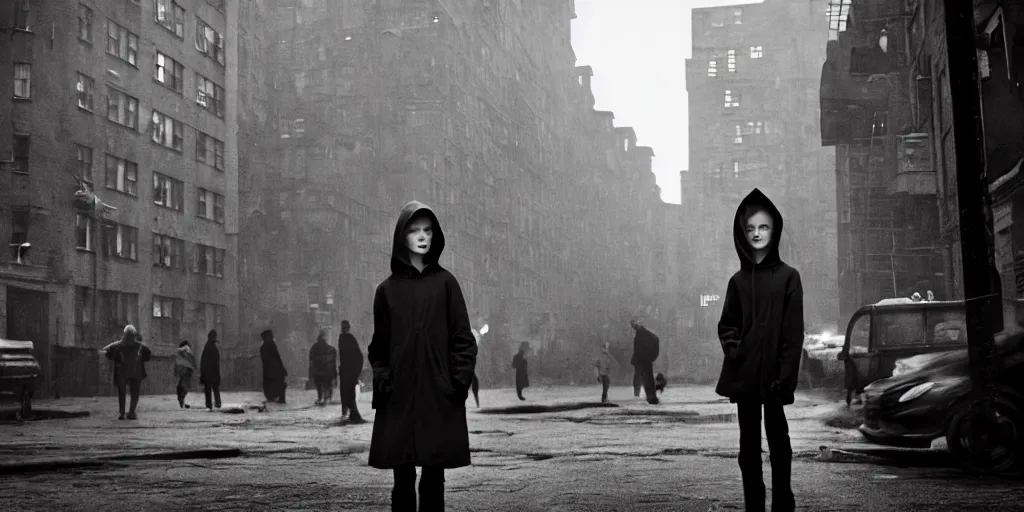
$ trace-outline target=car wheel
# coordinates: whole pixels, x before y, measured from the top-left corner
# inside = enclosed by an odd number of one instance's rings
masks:
[[[986,418],[973,402],[966,403],[955,411],[951,418],[946,436],[948,449],[956,462],[965,470],[975,473],[988,474],[1004,472],[1017,466],[1021,461],[1022,436],[1024,436],[1024,419],[1019,408],[1011,401],[1002,396],[993,402],[994,418]]]

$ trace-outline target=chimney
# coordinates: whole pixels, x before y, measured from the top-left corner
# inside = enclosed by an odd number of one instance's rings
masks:
[[[591,109],[594,108],[595,100],[591,86],[591,78],[593,75],[593,69],[589,66],[577,66],[575,69],[578,85],[582,88],[587,107]]]
[[[642,170],[648,173],[652,173],[652,160],[655,155],[652,148],[647,146],[636,146],[634,151],[636,160],[642,166]]]

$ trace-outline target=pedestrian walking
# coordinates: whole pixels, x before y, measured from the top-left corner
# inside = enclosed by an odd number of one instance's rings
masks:
[[[365,423],[358,409],[356,398],[356,391],[364,365],[364,357],[357,340],[351,332],[351,323],[347,320],[343,320],[341,326],[341,333],[338,339],[339,368],[338,377],[340,396],[342,404],[342,416],[348,418],[349,423]]]
[[[333,387],[333,382],[337,375],[337,350],[326,342],[327,331],[322,329],[318,333],[316,341],[312,346],[309,352],[309,377],[316,387],[317,395],[316,406],[326,405],[330,391]]]
[[[464,297],[458,280],[438,263],[445,246],[444,234],[434,212],[424,204],[413,200],[403,207],[394,231],[390,276],[377,287],[373,301],[374,330],[368,350],[368,359],[373,370],[373,406],[376,411],[368,464],[377,469],[393,469],[392,511],[417,511],[416,465],[423,468],[419,484],[419,510],[444,511],[444,470],[469,466],[471,459],[465,406],[474,373],[477,353]]]
[[[175,355],[175,361],[174,374],[177,380],[176,389],[177,396],[180,408],[191,408],[185,402],[185,398],[190,390],[192,378],[196,370],[196,360],[189,342],[186,340],[180,343]]]
[[[210,330],[201,356],[200,367],[200,382],[204,387],[205,405],[208,410],[212,411],[215,408],[220,409],[222,405],[220,392],[219,388],[221,380],[220,369],[220,355],[216,330]]]
[[[661,403],[656,394],[655,377],[652,365],[659,355],[660,341],[658,337],[644,326],[642,320],[634,317],[630,322],[630,326],[635,330],[634,347],[631,363],[634,367],[634,396],[638,396],[641,384],[645,392],[648,403],[653,404]]]
[[[272,330],[268,329],[260,333],[263,343],[260,348],[263,377],[263,388],[265,397],[268,402],[286,403],[286,382],[287,372],[277,347]]]
[[[118,420],[134,420],[138,418],[136,412],[141,390],[141,383],[147,376],[144,363],[151,359],[151,349],[141,342],[141,337],[135,327],[129,323],[124,329],[121,339],[105,346],[101,351],[105,353],[106,357],[114,362],[114,382],[118,392],[119,414]],[[125,413],[126,395],[130,393],[130,402],[127,417]]]
[[[601,351],[597,358],[594,362],[597,379],[602,385],[602,393],[601,402],[604,403],[608,402],[608,393],[610,385],[610,378],[611,372],[614,368],[618,368],[619,364],[617,360],[610,353],[610,345],[607,341],[602,343],[601,347]]]
[[[783,227],[783,219],[778,209],[760,190],[754,189],[738,206],[733,227],[734,241],[741,268],[729,279],[718,330],[725,357],[715,392],[737,404],[740,439],[738,461],[742,476],[746,511],[764,511],[766,492],[762,472],[761,431],[762,407],[764,414],[764,427],[769,448],[772,477],[772,510],[790,512],[796,508],[791,485],[792,449],[784,406],[793,403],[804,336],[803,300],[800,273],[782,261],[779,255],[779,245]]]
[[[526,358],[526,354],[529,348],[529,342],[522,342],[517,353],[513,357],[511,366],[515,369],[515,381],[517,397],[521,400],[526,400],[523,394],[523,390],[529,386],[528,367],[528,362]]]

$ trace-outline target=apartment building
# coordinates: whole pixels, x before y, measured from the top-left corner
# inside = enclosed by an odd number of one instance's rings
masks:
[[[0,97],[4,97],[0,126],[0,157],[7,158],[0,173],[0,236],[10,242],[0,258],[0,333],[8,338],[33,340],[43,367],[42,389],[68,394],[109,393],[109,375],[96,350],[118,337],[125,324],[134,323],[157,356],[147,388],[170,392],[170,352],[184,339],[200,349],[209,329],[217,329],[228,347],[233,343],[237,324],[237,102],[237,3],[220,0],[84,0],[80,2],[34,2],[19,0],[0,12],[0,26],[7,27],[0,55]]]

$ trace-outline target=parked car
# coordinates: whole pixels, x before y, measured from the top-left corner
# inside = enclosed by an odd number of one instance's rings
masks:
[[[919,447],[928,447],[933,440],[945,436],[950,451],[961,461],[967,458],[968,467],[988,471],[999,471],[1011,468],[1021,462],[1021,441],[1024,437],[1020,414],[1024,409],[1024,381],[1019,377],[1024,370],[1024,333],[996,336],[996,381],[1000,391],[994,406],[999,421],[996,427],[1006,427],[1006,436],[977,436],[967,424],[974,399],[966,349],[918,355],[897,361],[893,376],[874,381],[864,389],[863,424],[858,428],[867,440],[879,444]]]
[[[24,341],[0,339],[0,400],[8,401],[15,401],[19,403],[21,417],[31,417],[31,402],[35,389],[35,383],[40,374],[41,368],[33,353],[34,345],[33,341]]]

